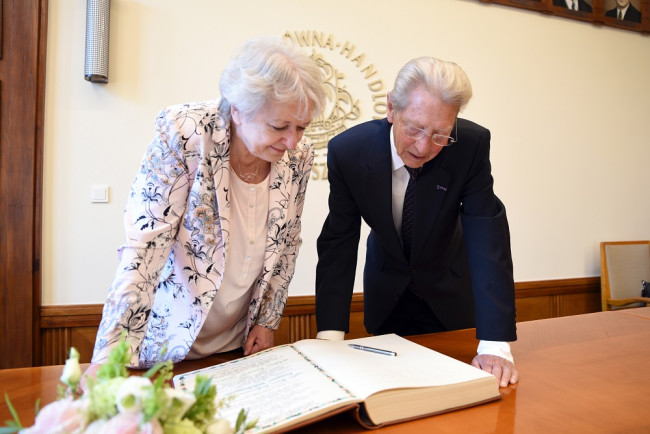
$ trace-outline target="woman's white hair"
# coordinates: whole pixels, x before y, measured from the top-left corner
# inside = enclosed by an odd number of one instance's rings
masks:
[[[431,57],[420,57],[411,60],[401,68],[395,80],[394,87],[390,94],[390,100],[396,112],[400,112],[407,108],[411,92],[418,87],[423,87],[446,103],[457,105],[460,111],[466,106],[472,96],[472,89],[470,81],[463,69],[454,62],[446,61]]]
[[[235,54],[222,73],[220,84],[221,99],[219,105],[219,111],[224,120],[229,121],[231,116],[231,106],[236,107],[244,117],[250,118],[269,103],[299,103],[299,116],[306,116],[311,108],[312,117],[318,116],[325,107],[325,96],[322,71],[310,57],[297,49],[274,37],[259,37],[246,42]]]

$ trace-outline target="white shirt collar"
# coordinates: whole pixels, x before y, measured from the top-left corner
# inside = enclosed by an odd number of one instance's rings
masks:
[[[404,162],[401,158],[397,153],[395,146],[394,137],[394,126],[391,126],[390,134],[391,154],[391,163],[392,171],[394,172],[405,166]]]

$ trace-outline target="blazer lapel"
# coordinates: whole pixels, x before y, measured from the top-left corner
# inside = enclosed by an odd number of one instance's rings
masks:
[[[222,166],[214,169],[214,184],[216,192],[217,209],[218,215],[221,241],[224,247],[223,269],[219,270],[220,274],[224,274],[229,248],[231,210],[230,203],[231,198],[230,185],[230,153],[228,152],[223,158]],[[212,135],[212,141],[218,144],[229,140],[229,133],[224,129],[215,129]]]
[[[390,124],[387,123],[387,132],[369,147],[365,160],[365,172],[361,176],[360,181],[370,215],[363,218],[368,217],[375,231],[381,235],[381,241],[387,243],[389,248],[402,251],[402,245],[394,224],[392,209],[392,173],[390,139]]]
[[[264,260],[263,273],[272,272],[280,247],[276,242],[280,238],[280,232],[287,232],[286,224],[289,219],[295,217],[288,215],[288,205],[287,201],[292,197],[291,190],[293,188],[292,179],[292,171],[289,165],[289,153],[286,151],[284,157],[276,163],[271,164],[269,192],[269,220],[270,218],[268,228],[265,258]],[[253,298],[257,297],[254,293]]]

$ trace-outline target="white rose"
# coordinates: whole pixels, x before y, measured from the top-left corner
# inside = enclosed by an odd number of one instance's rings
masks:
[[[124,413],[132,413],[139,412],[142,408],[144,399],[147,393],[146,388],[151,386],[151,381],[147,378],[139,376],[128,376],[120,386],[116,394],[116,404],[119,412]]]
[[[105,428],[107,424],[108,421],[105,419],[97,419],[87,426],[84,432],[86,434],[104,434],[105,432]]]
[[[80,381],[82,373],[79,363],[79,353],[73,346],[70,351],[70,357],[66,361],[60,380],[69,386],[74,389]]]
[[[233,434],[234,430],[228,420],[221,418],[223,419],[215,419],[207,426],[206,433],[209,434]]]
[[[180,415],[184,415],[187,410],[195,403],[196,399],[194,395],[183,391],[179,389],[168,388],[164,390],[171,404],[175,406],[175,410],[177,407]]]

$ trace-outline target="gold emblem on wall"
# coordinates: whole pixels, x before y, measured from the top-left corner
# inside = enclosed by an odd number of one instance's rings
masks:
[[[315,152],[314,165],[312,171],[312,179],[327,180],[327,144],[332,137],[359,123],[373,118],[378,119],[386,116],[386,92],[384,84],[376,68],[356,46],[348,41],[340,42],[331,34],[313,31],[288,31],[282,36],[291,43],[307,50],[313,59],[324,71],[324,82],[327,94],[327,104],[323,114],[312,121],[305,133],[312,141]]]
[[[348,89],[346,89],[344,82],[345,75],[325,59],[323,55],[314,51],[311,58],[325,71],[325,86],[327,94],[328,104],[323,115],[312,121],[305,133],[312,141],[315,149],[321,149],[327,147],[327,143],[333,137],[348,128],[346,125],[348,120],[357,120],[360,113],[359,99],[355,101]]]

